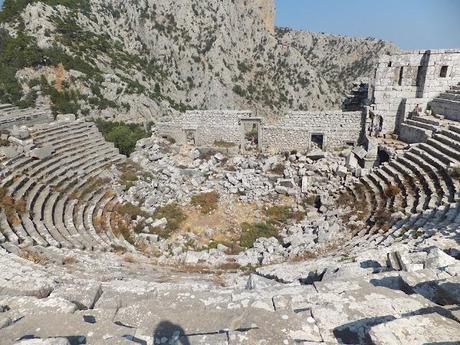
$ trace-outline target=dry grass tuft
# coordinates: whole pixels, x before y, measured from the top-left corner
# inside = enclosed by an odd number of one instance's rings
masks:
[[[127,262],[128,263],[135,263],[137,262],[136,258],[132,255],[128,253],[123,256],[123,261]]]
[[[63,259],[62,263],[67,266],[70,265],[75,264],[77,261],[75,257],[71,256],[65,256]]]
[[[397,195],[401,193],[401,189],[397,186],[391,185],[385,191],[385,196],[388,198],[393,198],[397,196]]]
[[[237,144],[233,142],[229,142],[222,140],[217,140],[214,142],[214,146],[221,148],[229,148],[236,147],[237,145]]]
[[[199,208],[202,214],[209,214],[214,211],[218,208],[219,195],[217,192],[213,191],[211,192],[195,195],[191,198],[191,205]]]
[[[29,249],[24,249],[20,252],[20,256],[25,259],[34,263],[37,264],[43,265],[47,263],[47,258],[41,254],[33,250]]]
[[[311,252],[307,252],[297,255],[290,260],[293,262],[301,262],[306,261],[317,258],[319,256],[315,253]]]

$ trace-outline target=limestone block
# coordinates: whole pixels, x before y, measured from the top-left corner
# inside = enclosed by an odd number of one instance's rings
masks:
[[[88,309],[92,309],[99,298],[102,294],[101,284],[94,282],[89,282],[82,285],[73,284],[71,285],[63,285],[56,288],[51,295],[51,297],[61,297],[77,305],[79,309],[83,310]]]
[[[338,166],[336,170],[336,175],[339,177],[343,177],[347,175],[348,173],[348,171],[346,167],[344,166]]]
[[[444,267],[458,263],[460,262],[444,252],[440,249],[435,247],[435,248],[430,249],[430,250],[427,257],[426,256],[425,267],[428,268],[433,268]]]
[[[43,147],[37,148],[30,151],[29,155],[33,158],[39,159],[41,160],[46,158],[53,154],[54,150],[52,146],[45,146]]]
[[[13,128],[11,131],[11,135],[21,140],[24,140],[30,137],[30,134],[28,128],[24,126],[20,127],[16,126],[13,126]]]
[[[60,122],[63,121],[75,121],[76,119],[76,118],[75,114],[58,114],[56,117],[56,121]]]
[[[446,318],[436,313],[432,313],[422,315],[408,316],[398,319],[388,320],[372,327],[369,333],[373,344],[378,345],[395,345],[418,344],[439,343],[454,344],[458,344],[459,336],[459,327],[457,322]]]
[[[310,177],[306,176],[303,176],[302,179],[302,193],[308,193],[310,185],[309,180],[310,182]]]

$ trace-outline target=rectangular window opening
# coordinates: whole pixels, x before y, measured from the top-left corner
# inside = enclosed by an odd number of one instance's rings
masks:
[[[324,135],[322,134],[312,134],[311,137],[311,142],[312,148],[318,148],[322,150],[323,150],[324,146]]]
[[[440,72],[440,76],[441,78],[445,78],[447,77],[448,67],[449,66],[442,66]]]

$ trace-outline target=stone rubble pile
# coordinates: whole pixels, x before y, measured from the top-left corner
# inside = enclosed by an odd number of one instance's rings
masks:
[[[269,238],[259,238],[253,247],[237,255],[227,255],[228,248],[221,245],[215,249],[195,248],[201,251],[192,251],[188,245],[195,242],[197,236],[192,233],[185,233],[170,239],[164,239],[157,235],[141,234],[140,238],[154,246],[159,253],[159,262],[163,263],[184,262],[188,264],[206,263],[215,267],[234,259],[239,265],[258,265],[279,262],[305,255],[336,241],[338,233],[343,229],[340,217],[346,210],[336,208],[335,201],[344,185],[355,181],[344,165],[345,159],[337,155],[320,152],[313,152],[308,155],[296,153],[264,157],[236,155],[230,157],[213,149],[193,149],[184,150],[154,135],[150,138],[139,141],[136,150],[130,158],[147,172],[149,179],[141,179],[125,192],[118,190],[125,200],[139,206],[144,210],[152,214],[158,207],[173,203],[188,205],[193,195],[216,190],[222,200],[231,203],[233,199],[245,203],[276,204],[282,196],[292,196],[295,201],[292,211],[305,213],[305,219],[291,226],[287,226],[281,233],[281,239]],[[156,219],[148,218],[146,223],[157,228],[166,226],[166,219]]]
[[[168,145],[166,141],[153,135],[152,138],[142,140],[138,142],[136,151],[130,158],[153,176],[150,182],[143,181],[139,183],[127,193],[126,198],[132,201],[145,200],[143,207],[150,210],[170,202],[187,203],[193,195],[202,192],[213,190],[223,194],[234,194],[239,196],[240,200],[247,202],[270,201],[278,194],[294,196],[300,198],[304,195],[311,194],[332,194],[340,190],[345,180],[354,181],[344,165],[344,159],[328,153],[322,153],[318,160],[318,156],[313,155],[316,161],[300,153],[288,155],[277,155],[266,157],[236,155],[230,157],[211,149],[194,149],[182,153],[177,145]]]

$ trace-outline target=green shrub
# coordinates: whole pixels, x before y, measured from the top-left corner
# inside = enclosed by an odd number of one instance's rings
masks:
[[[98,119],[93,122],[95,122],[99,130],[107,141],[113,142],[115,146],[119,149],[121,153],[127,156],[134,152],[137,141],[141,139],[149,136],[147,132],[146,133],[141,125],[133,124],[127,124],[120,122],[111,122]]]
[[[199,207],[202,214],[208,214],[217,209],[218,207],[219,195],[217,192],[213,191],[212,192],[195,195],[192,197],[191,201],[191,205],[196,206],[194,207]]]
[[[248,248],[252,248],[255,241],[259,238],[268,238],[273,237],[278,238],[278,229],[274,225],[267,223],[243,223],[241,225],[242,233],[240,239],[240,243],[241,247]]]

